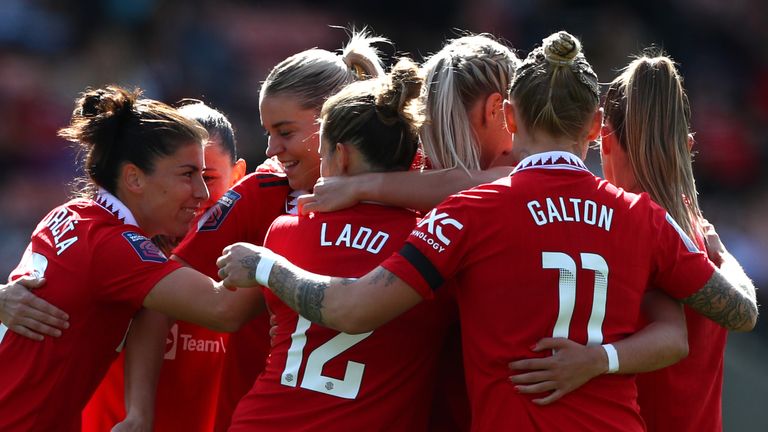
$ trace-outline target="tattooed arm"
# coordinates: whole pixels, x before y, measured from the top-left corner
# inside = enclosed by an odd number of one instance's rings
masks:
[[[353,334],[366,332],[375,329],[419,303],[423,299],[410,286],[382,267],[378,267],[359,279],[339,278],[319,275],[300,269],[282,257],[273,253],[268,249],[244,243],[238,243],[226,248],[223,255],[217,262],[225,287],[243,287],[257,285],[256,277],[260,263],[274,262],[268,274],[268,287],[292,309],[311,321],[342,332]]]
[[[722,262],[720,269],[716,269],[709,281],[697,292],[681,301],[698,312],[730,330],[739,331],[749,331],[753,329],[756,323],[758,314],[755,287],[735,258],[723,249],[721,256]]]

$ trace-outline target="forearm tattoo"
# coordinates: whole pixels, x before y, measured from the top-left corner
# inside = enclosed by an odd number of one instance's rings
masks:
[[[242,267],[248,270],[248,278],[255,281],[255,275],[259,260],[255,255],[249,255],[244,257],[240,261]]]
[[[748,292],[733,291],[732,286],[719,272],[715,272],[708,282],[699,291],[682,301],[700,313],[729,329],[741,328],[756,319],[757,309],[754,299],[750,297]]]
[[[323,325],[325,324],[322,312],[326,289],[330,286],[330,279],[321,279],[314,275],[288,268],[281,263],[273,266],[269,279],[269,286],[272,291],[291,308],[307,319],[315,323]],[[355,279],[345,279],[340,282],[345,285]]]

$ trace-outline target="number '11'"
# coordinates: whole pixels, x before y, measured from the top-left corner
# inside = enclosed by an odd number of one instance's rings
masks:
[[[542,252],[542,268],[559,270],[559,282],[558,286],[559,306],[558,316],[553,331],[553,337],[559,337],[568,338],[571,321],[575,305],[576,293],[576,275],[577,267],[575,261],[569,255],[559,252]],[[587,326],[587,345],[598,345],[603,343],[602,325],[605,317],[607,296],[607,283],[609,271],[607,263],[604,258],[599,255],[590,253],[580,253],[582,269],[595,271],[594,288],[591,313]]]

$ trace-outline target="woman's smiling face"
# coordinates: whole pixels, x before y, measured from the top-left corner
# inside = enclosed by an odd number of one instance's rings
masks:
[[[319,125],[317,121],[318,110],[302,108],[296,97],[288,95],[271,95],[263,97],[260,103],[260,109],[261,121],[269,136],[267,151],[267,157],[276,157],[283,166],[290,185],[292,189],[311,191],[320,174],[319,137]]]

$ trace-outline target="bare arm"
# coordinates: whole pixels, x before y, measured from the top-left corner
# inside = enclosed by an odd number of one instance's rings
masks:
[[[550,392],[546,397],[535,399],[534,403],[545,405],[552,403],[595,377],[608,372],[608,360],[604,349],[600,346],[585,346],[563,338],[544,338],[537,343],[533,351],[555,350],[551,357],[520,360],[509,364],[513,371],[530,371],[511,376],[510,380],[520,393],[531,393]],[[643,311],[649,320],[649,324],[638,332],[625,339],[613,343],[619,358],[619,370],[615,373],[632,374],[656,370],[673,364],[685,357],[688,353],[687,332],[684,314],[680,303],[656,290],[646,293],[643,304]]]
[[[454,193],[496,180],[510,174],[512,167],[498,167],[483,171],[465,171],[459,168],[442,170],[415,171],[359,174],[355,176],[321,178],[314,187],[313,194],[300,197],[299,205],[303,214],[315,211],[332,211],[349,207],[361,201],[374,201],[396,206],[425,211],[429,210]]]
[[[126,341],[125,376],[125,398],[126,418],[114,428],[112,432],[121,431],[151,431],[153,427],[155,410],[156,391],[165,350],[165,341],[172,322],[169,317],[161,313],[147,309],[141,309],[134,318]]]
[[[333,278],[304,271],[268,249],[244,243],[237,243],[224,249],[224,254],[217,262],[225,286],[252,286],[258,284],[256,275],[261,261],[272,262],[266,279],[268,287],[288,306],[309,320],[327,327],[350,334],[363,333],[375,329],[419,303],[423,298],[407,284],[385,269],[378,267],[359,279]]]
[[[147,308],[162,312],[174,318],[190,322],[218,331],[235,331],[245,322],[264,311],[265,307],[261,290],[257,289],[242,289],[232,290],[226,289],[220,284],[190,268],[180,268],[159,281],[145,298],[143,305]]]
[[[42,341],[45,336],[57,337],[61,335],[61,330],[69,327],[67,314],[44,300],[34,295],[30,290],[40,287],[45,283],[45,278],[39,279],[29,276],[25,276],[11,283],[0,285],[0,322],[15,333],[33,340]]]
[[[721,255],[722,261],[720,269],[716,269],[712,276],[701,289],[692,295],[681,301],[701,314],[716,322],[727,329],[734,331],[749,331],[753,329],[757,320],[758,312],[755,288],[751,281],[733,256],[726,252]]]
[[[738,262],[725,248],[713,226],[708,221],[703,220],[701,225],[705,240],[708,256],[719,267],[704,286],[697,292],[682,301],[698,312],[730,330],[739,331],[749,331],[753,329],[756,323],[758,312],[755,287]]]

